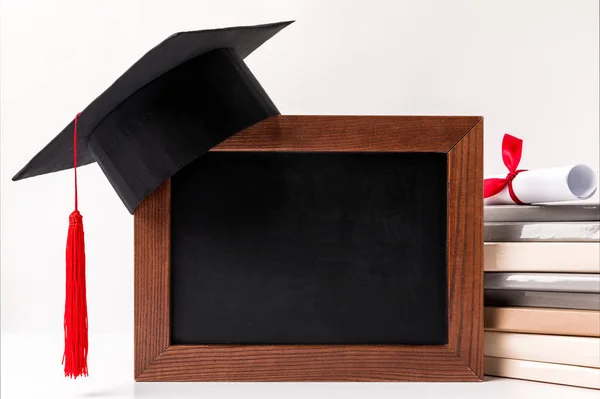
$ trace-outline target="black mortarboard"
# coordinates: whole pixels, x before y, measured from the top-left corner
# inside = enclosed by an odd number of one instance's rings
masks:
[[[177,172],[213,147],[234,134],[279,113],[277,109],[245,64],[243,59],[291,22],[283,22],[265,25],[176,33],[148,52],[87,107],[68,125],[12,179],[16,180],[75,167],[75,210],[70,214],[66,253],[66,294],[64,320],[65,348],[63,360],[66,376],[76,377],[87,374],[88,330],[85,273],[85,249],[82,217],[77,208],[77,166],[97,162],[131,214],[144,198]]]
[[[176,33],[149,51],[81,112],[79,117],[77,139],[77,166],[97,162],[128,209],[132,213],[143,199],[179,170],[228,137],[266,118],[279,114],[278,110],[242,60],[291,22],[282,22],[263,25]],[[12,179],[17,180],[71,168],[73,167],[73,138],[74,122],[72,121]]]

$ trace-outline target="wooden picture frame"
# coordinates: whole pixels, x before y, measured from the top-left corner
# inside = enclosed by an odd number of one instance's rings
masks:
[[[211,151],[426,152],[447,153],[447,287],[448,343],[444,345],[170,345],[170,185],[169,180],[143,201],[135,213],[135,380],[140,381],[480,381],[483,377],[483,123],[482,117],[386,116],[276,116],[259,123],[235,135]]]

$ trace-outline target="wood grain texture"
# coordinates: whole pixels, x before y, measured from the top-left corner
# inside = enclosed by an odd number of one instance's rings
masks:
[[[205,345],[201,346],[171,346],[147,369],[138,381],[474,381],[478,380],[456,355],[443,346],[417,346],[321,345]]]
[[[449,347],[473,372],[478,378],[483,378],[483,209],[483,119],[448,153],[448,269],[448,303]]]
[[[466,133],[480,121],[481,117],[427,116],[294,116],[280,115],[265,120],[231,137],[210,151],[279,151],[366,152],[442,152],[446,153],[458,143]]]
[[[140,377],[156,358],[167,349],[170,343],[170,324],[169,320],[170,306],[170,181],[168,180],[143,201],[135,212],[134,223],[134,316],[135,378]]]
[[[278,116],[260,123],[232,137],[213,150],[218,151],[277,151],[448,152],[448,344],[439,346],[391,345],[170,345],[169,293],[170,245],[170,184],[166,183],[143,202],[135,213],[135,377],[137,381],[480,381],[483,375],[483,123],[480,117],[398,117]]]

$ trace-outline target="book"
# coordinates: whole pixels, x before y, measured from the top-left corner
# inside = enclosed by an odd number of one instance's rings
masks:
[[[486,306],[492,306],[531,307],[554,308],[571,309],[594,310],[600,310],[600,294],[580,293],[558,292],[528,291],[494,290],[484,290],[484,302]]]
[[[488,375],[544,382],[575,386],[596,389],[600,389],[600,369],[567,365],[512,359],[490,357],[486,356],[484,359],[484,373]]]
[[[484,267],[486,271],[546,272],[599,273],[600,273],[600,245],[596,243],[578,243],[572,242],[568,243],[556,242],[549,243],[545,242],[520,242],[516,243],[484,243]]]
[[[578,336],[600,337],[600,311],[586,310],[539,308],[497,307],[486,306],[484,309],[484,327],[486,331],[492,331],[526,333]]]
[[[600,368],[600,338],[588,337],[578,337],[551,335],[528,334],[486,331],[484,335],[484,356],[515,359],[589,367]]]
[[[600,293],[600,274],[566,273],[525,273],[503,272],[486,272],[484,276],[484,287],[487,291],[491,289],[504,290],[539,291],[559,292]]]
[[[575,204],[569,204],[555,203],[557,204],[537,205],[528,206],[516,205],[484,206],[484,222],[532,222],[585,221],[600,221],[600,204],[591,203]]]
[[[583,241],[600,242],[600,222],[524,222],[485,222],[484,229],[484,242],[530,242],[545,241],[570,242],[574,241],[579,242]]]

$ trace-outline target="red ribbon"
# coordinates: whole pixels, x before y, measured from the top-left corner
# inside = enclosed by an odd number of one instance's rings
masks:
[[[498,178],[490,178],[484,180],[484,198],[490,197],[500,192],[506,187],[508,187],[508,191],[511,198],[516,204],[524,205],[524,203],[518,199],[513,189],[512,182],[517,175],[521,172],[526,171],[517,169],[521,159],[522,151],[522,140],[506,133],[503,138],[502,147],[502,153],[503,161],[509,172],[506,177],[502,179]]]

